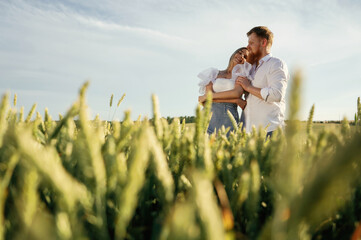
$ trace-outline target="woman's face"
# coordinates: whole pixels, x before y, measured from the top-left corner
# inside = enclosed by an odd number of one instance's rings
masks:
[[[241,51],[243,55],[243,57],[246,61],[248,59],[249,51],[246,49],[242,49]]]
[[[246,60],[248,56],[248,50],[246,49],[242,49],[242,50],[236,53],[233,58],[233,62],[236,64],[243,64]]]

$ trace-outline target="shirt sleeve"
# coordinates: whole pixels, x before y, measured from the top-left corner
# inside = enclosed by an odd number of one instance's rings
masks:
[[[279,102],[283,99],[285,98],[287,83],[289,77],[288,70],[286,64],[282,61],[277,59],[277,61],[271,65],[269,72],[269,75],[267,79],[268,83],[268,87],[262,88],[261,91],[261,95],[263,99],[267,102]]]

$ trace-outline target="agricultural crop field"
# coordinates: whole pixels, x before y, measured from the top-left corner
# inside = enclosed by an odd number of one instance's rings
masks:
[[[290,111],[286,128],[275,132],[272,138],[265,140],[265,129],[256,129],[248,135],[234,122],[236,130],[227,136],[227,129],[221,129],[215,134],[208,136],[206,132],[210,111],[209,101],[203,109],[197,108],[195,125],[187,125],[176,119],[170,124],[160,116],[157,98],[153,96],[153,118],[132,121],[128,111],[121,122],[105,122],[98,119],[90,120],[87,112],[86,95],[87,83],[81,88],[78,99],[58,121],[54,121],[46,110],[44,117],[33,108],[27,115],[13,103],[7,95],[2,98],[0,112],[0,239],[215,239],[275,239],[279,240],[344,239],[360,239],[361,223],[361,106],[359,98],[355,119],[351,125],[345,120],[334,129],[312,124],[313,107],[307,124],[296,121],[300,103],[299,80],[296,76],[291,87]]]
[[[337,134],[341,134],[342,126],[342,124],[340,123],[328,123],[312,122],[312,131],[316,134],[318,134],[325,131],[328,132],[330,131],[335,133]],[[299,126],[299,133],[300,135],[304,135],[304,137],[307,137],[307,129],[308,123],[305,121],[300,121]],[[186,127],[190,128],[194,128],[196,124],[192,123],[186,123]],[[350,131],[355,131],[356,128],[355,127],[352,121],[351,125],[349,122],[350,127]]]

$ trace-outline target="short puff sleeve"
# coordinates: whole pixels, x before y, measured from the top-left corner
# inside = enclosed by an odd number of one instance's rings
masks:
[[[239,64],[235,65],[233,69],[232,70],[232,78],[234,78],[234,76],[242,76],[248,78],[249,80],[251,76],[250,74],[251,68],[252,70],[252,65],[250,63],[246,62],[243,64]]]
[[[209,68],[199,73],[197,77],[200,78],[201,81],[198,84],[200,88],[199,87],[199,92],[202,96],[203,95],[206,93],[206,86],[211,82],[213,83],[217,77],[219,72],[219,70],[215,68]]]

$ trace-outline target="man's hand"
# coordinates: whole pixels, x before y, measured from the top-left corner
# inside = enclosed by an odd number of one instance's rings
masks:
[[[244,110],[247,104],[247,101],[246,101],[242,99],[237,99],[237,105],[243,110]]]
[[[264,100],[261,94],[261,88],[254,87],[249,80],[245,77],[239,76],[236,80],[235,84],[238,85],[240,85],[247,93],[248,91],[250,95],[251,94],[263,100]]]
[[[249,91],[249,88],[252,86],[250,80],[249,81],[246,77],[240,76],[238,77],[237,78],[235,83],[238,85],[242,86],[242,87],[245,91]]]
[[[203,95],[198,97],[198,102],[200,103],[204,103],[205,102],[207,98],[206,95]]]

